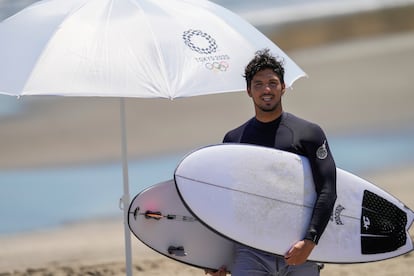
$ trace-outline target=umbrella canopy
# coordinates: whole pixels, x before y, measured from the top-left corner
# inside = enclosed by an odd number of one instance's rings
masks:
[[[286,72],[285,79],[288,87],[304,73],[287,55],[265,36],[243,19],[226,9],[209,1],[193,0],[49,0],[36,3],[0,23],[0,93],[11,95],[56,95],[75,96],[156,97],[173,98],[244,90],[243,69],[256,50],[267,47],[285,62]]]
[[[45,0],[34,4],[0,23],[0,94],[17,96],[32,95],[91,96],[111,97],[174,98],[245,90],[243,71],[245,66],[257,50],[267,48],[285,62],[285,81],[288,87],[297,79],[305,74],[289,57],[270,40],[243,19],[224,8],[208,1],[196,0]],[[127,274],[132,275],[130,234],[126,224],[129,199],[126,138],[124,114],[124,104],[121,99],[122,153],[123,157],[124,193],[122,200],[124,208]]]

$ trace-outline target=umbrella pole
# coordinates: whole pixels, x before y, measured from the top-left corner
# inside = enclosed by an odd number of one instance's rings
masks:
[[[127,142],[125,110],[125,102],[123,97],[120,98],[120,115],[122,138],[122,154],[123,176],[123,191],[122,204],[124,215],[124,229],[125,247],[126,269],[126,276],[132,276],[132,257],[131,238],[131,234],[127,225],[128,219],[128,211],[130,202],[129,183],[128,167],[127,152]]]

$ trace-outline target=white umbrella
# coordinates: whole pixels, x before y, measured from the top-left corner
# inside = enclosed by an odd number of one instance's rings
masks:
[[[90,96],[115,97],[172,98],[227,92],[243,91],[245,87],[243,76],[244,67],[258,49],[268,48],[275,55],[284,60],[286,71],[285,80],[288,87],[297,79],[305,74],[284,52],[255,28],[238,16],[226,9],[209,1],[197,0],[45,0],[34,4],[0,23],[0,93],[15,96],[36,95]],[[123,203],[126,218],[129,203],[128,176],[126,157],[126,134],[124,124],[123,102],[121,99],[121,114],[123,129],[124,190]],[[125,233],[127,272],[131,274],[130,232],[125,224]]]

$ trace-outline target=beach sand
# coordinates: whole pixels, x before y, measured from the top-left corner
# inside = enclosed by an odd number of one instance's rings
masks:
[[[310,76],[295,82],[293,90],[288,92],[284,99],[285,110],[318,123],[324,128],[328,136],[367,130],[387,129],[391,131],[412,125],[414,118],[412,89],[414,81],[411,75],[414,56],[414,32],[406,31],[336,42],[287,52]],[[26,97],[19,100],[26,109],[20,116],[1,119],[0,143],[0,168],[4,169],[85,163],[120,159],[119,103],[117,99],[56,98],[52,97]],[[125,275],[123,222],[121,218],[68,224],[58,228],[6,236],[0,236],[0,275]],[[152,155],[190,150],[198,146],[221,141],[224,132],[254,115],[250,100],[243,92],[237,93],[191,98],[172,101],[157,99],[151,100],[127,99],[128,152],[130,158],[141,158]],[[201,270],[171,260],[154,252],[133,237],[133,266],[136,275],[204,275]],[[414,275],[414,253],[389,260],[367,264],[337,265],[327,264],[321,275]],[[404,166],[362,176],[384,188],[414,209],[414,189],[411,182],[414,178],[414,163]]]

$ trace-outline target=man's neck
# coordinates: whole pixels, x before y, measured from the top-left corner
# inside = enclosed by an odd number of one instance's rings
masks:
[[[284,110],[281,110],[277,112],[257,112],[255,118],[259,121],[265,123],[273,121],[277,119],[282,115],[283,111]]]

